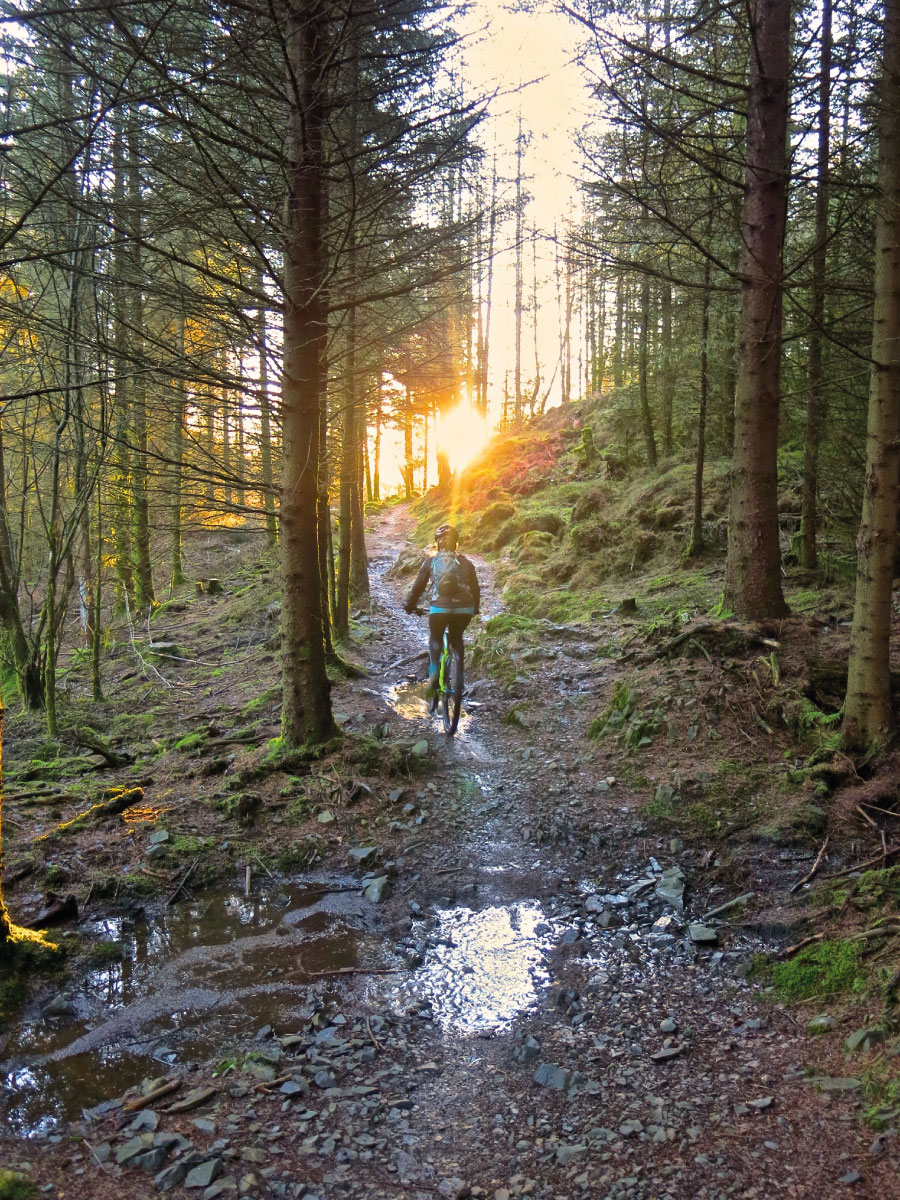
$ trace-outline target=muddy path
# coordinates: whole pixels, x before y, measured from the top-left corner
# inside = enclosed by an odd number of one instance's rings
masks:
[[[351,730],[382,722],[392,737],[427,745],[428,770],[397,791],[393,820],[372,833],[391,869],[380,904],[364,896],[354,875],[327,870],[298,881],[264,877],[252,899],[233,891],[148,917],[135,978],[102,966],[70,999],[75,1011],[58,1019],[31,1014],[13,1047],[22,1071],[5,1082],[35,1102],[9,1105],[10,1126],[26,1140],[6,1138],[4,1156],[59,1196],[229,1195],[307,1197],[611,1197],[653,1198],[897,1196],[897,1141],[864,1125],[860,1082],[853,1069],[747,979],[749,965],[765,944],[722,906],[736,897],[711,853],[646,835],[637,803],[597,744],[586,741],[579,697],[587,697],[617,669],[596,663],[589,634],[549,625],[541,660],[506,689],[473,671],[470,698],[457,738],[447,739],[424,709],[424,621],[403,614],[398,600],[408,582],[390,574],[412,524],[403,507],[388,510],[369,540],[374,604],[364,648],[369,674],[336,690],[335,707]],[[113,1098],[141,1077],[179,1077],[180,1092],[127,1116]],[[528,728],[506,722],[511,705],[524,699],[537,717]],[[479,562],[488,614],[499,609],[487,565]]]

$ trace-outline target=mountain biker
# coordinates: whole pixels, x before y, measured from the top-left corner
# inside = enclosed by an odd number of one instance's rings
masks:
[[[463,632],[473,618],[480,610],[480,589],[475,568],[471,561],[457,552],[460,538],[457,528],[450,524],[443,524],[435,532],[436,554],[425,559],[404,602],[404,610],[412,614],[426,589],[430,586],[431,592],[429,611],[429,694],[433,694],[438,686],[438,674],[444,631],[447,630],[450,646],[463,656]]]

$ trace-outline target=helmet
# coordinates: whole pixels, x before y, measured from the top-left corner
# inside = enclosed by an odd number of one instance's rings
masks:
[[[457,528],[451,524],[443,524],[435,531],[435,541],[438,545],[443,540],[448,541],[454,549],[459,543],[459,534]]]

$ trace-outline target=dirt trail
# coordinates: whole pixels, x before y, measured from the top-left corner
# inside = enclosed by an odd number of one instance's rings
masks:
[[[27,1157],[36,1176],[64,1197],[110,1197],[158,1194],[152,1174],[180,1152],[159,1144],[160,1130],[191,1142],[181,1155],[202,1185],[174,1172],[171,1194],[312,1197],[576,1197],[694,1200],[728,1197],[897,1197],[897,1139],[880,1139],[861,1122],[862,1099],[850,1065],[835,1060],[745,979],[750,958],[763,947],[734,924],[687,932],[691,922],[733,895],[709,886],[710,857],[638,833],[637,806],[574,717],[573,693],[597,686],[590,636],[549,625],[541,670],[516,686],[540,707],[540,722],[528,730],[503,723],[514,698],[474,672],[472,704],[452,741],[426,713],[420,685],[404,677],[410,666],[385,669],[425,645],[424,621],[404,615],[398,601],[407,582],[388,575],[412,524],[405,508],[393,508],[380,521],[369,543],[374,601],[367,678],[338,689],[334,702],[355,730],[386,721],[393,737],[428,741],[434,770],[408,792],[392,849],[396,866],[393,895],[375,913],[377,939],[396,973],[337,976],[321,983],[294,1025],[255,1045],[270,1057],[277,1086],[269,1093],[238,1073],[199,1111],[116,1131],[116,1112],[76,1129],[100,1154],[51,1142],[33,1159],[28,1147],[8,1151],[7,1162]],[[144,1133],[142,1152],[164,1150],[148,1162],[115,1164],[122,1145]],[[479,561],[488,614],[498,608],[487,566]],[[211,1080],[207,1066],[196,1071],[198,1085]]]

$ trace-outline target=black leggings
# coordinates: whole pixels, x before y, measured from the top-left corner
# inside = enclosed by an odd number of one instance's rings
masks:
[[[462,660],[463,652],[463,632],[473,618],[470,613],[429,613],[429,653],[430,657],[429,676],[433,675],[438,671],[443,645],[443,635],[446,628],[451,648],[457,650]]]

